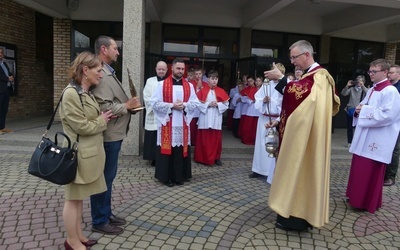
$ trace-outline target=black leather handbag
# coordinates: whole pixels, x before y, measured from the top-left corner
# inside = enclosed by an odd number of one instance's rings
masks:
[[[28,173],[53,183],[61,185],[69,184],[75,179],[78,165],[77,159],[79,135],[77,137],[77,142],[72,145],[69,137],[64,132],[56,132],[54,142],[46,136],[54,120],[55,115],[62,99],[62,95],[54,111],[46,130],[39,143],[36,147],[30,161]],[[65,137],[68,143],[67,147],[58,146],[58,135]]]

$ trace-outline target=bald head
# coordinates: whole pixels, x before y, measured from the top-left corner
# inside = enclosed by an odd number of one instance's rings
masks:
[[[168,70],[167,65],[164,61],[159,61],[156,66],[155,71],[156,69],[156,73],[158,77],[163,78],[166,76],[167,70]]]

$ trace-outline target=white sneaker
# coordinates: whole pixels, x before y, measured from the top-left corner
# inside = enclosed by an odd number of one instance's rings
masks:
[[[347,147],[350,148],[351,147],[351,143],[349,143]]]

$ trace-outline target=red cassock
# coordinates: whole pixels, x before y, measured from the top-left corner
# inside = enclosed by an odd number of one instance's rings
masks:
[[[247,115],[246,114],[242,114],[240,118],[239,124],[238,133],[239,138],[241,138],[244,132],[243,130],[245,121],[247,117]],[[240,91],[240,95],[243,96],[247,96],[247,93],[250,87],[247,87],[245,88]],[[241,98],[243,99],[242,96]]]
[[[193,117],[191,121],[190,126],[191,146],[195,146],[196,145],[197,133],[197,127],[198,117]],[[202,89],[206,87],[208,87],[207,83],[203,81],[202,83],[202,87],[201,88],[197,88],[197,82],[193,80],[192,81],[188,82],[192,84],[196,93],[200,91]]]
[[[222,132],[221,128],[217,129],[210,128],[208,129],[198,129],[197,134],[196,145],[194,153],[194,161],[207,165],[214,165],[215,161],[221,159],[222,143]],[[229,97],[223,89],[219,87],[215,87],[214,89],[217,100],[217,102],[225,102],[229,101]],[[211,88],[207,87],[200,90],[197,94],[199,101],[203,103],[206,101],[208,93]],[[217,119],[219,118],[215,117]]]
[[[253,145],[255,144],[256,132],[257,130],[258,116],[250,116],[246,115],[244,120],[242,123],[242,128],[241,139],[242,143],[249,145]],[[243,93],[243,95],[246,95],[250,100],[255,101],[255,94],[258,90],[256,86],[252,86],[254,87],[248,87],[246,92]]]

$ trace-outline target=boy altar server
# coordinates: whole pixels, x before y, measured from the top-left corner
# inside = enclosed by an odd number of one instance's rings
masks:
[[[256,139],[255,143],[252,167],[252,174],[249,175],[250,178],[256,178],[266,176],[268,176],[267,181],[271,185],[275,168],[276,158],[270,157],[265,148],[266,141],[265,137],[269,130],[265,128],[265,124],[278,119],[281,111],[282,101],[283,96],[275,88],[279,81],[270,80],[270,81],[262,85],[255,95],[255,109],[261,113],[258,120],[256,132]],[[276,67],[280,70],[282,74],[285,74],[285,66],[277,62]],[[276,128],[269,128],[275,131],[276,133]]]
[[[194,155],[194,161],[207,165],[213,165],[214,163],[219,166],[223,165],[220,159],[222,148],[222,116],[229,106],[229,97],[223,89],[217,86],[218,82],[218,72],[214,70],[210,70],[208,77],[208,86],[200,90],[197,94],[200,104],[198,108],[200,112],[198,123],[198,128],[196,145]]]
[[[387,78],[388,73],[390,69],[390,65],[388,61],[384,59],[378,59],[370,63],[370,67],[368,73],[373,84],[360,104],[356,107],[353,119],[353,123],[356,127],[352,143],[349,151],[353,153],[346,195],[349,199],[348,202],[352,207],[373,213],[382,206],[383,186],[386,164],[391,163],[392,154],[400,128],[400,98],[399,93]]]

